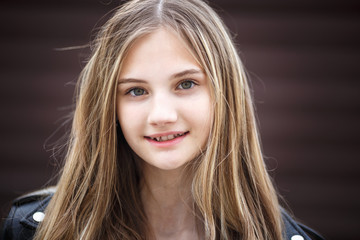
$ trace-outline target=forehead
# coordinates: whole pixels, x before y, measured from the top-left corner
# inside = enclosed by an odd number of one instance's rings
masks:
[[[183,70],[183,68],[192,68],[196,67],[202,69],[183,39],[178,34],[171,30],[164,28],[159,28],[159,29],[140,37],[133,42],[122,62],[123,62],[120,74],[123,77],[129,77],[126,75],[145,73],[151,70],[151,72],[162,71],[162,72],[167,70],[174,71]]]

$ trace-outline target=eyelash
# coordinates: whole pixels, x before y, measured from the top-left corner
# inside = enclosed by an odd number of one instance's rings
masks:
[[[189,79],[182,81],[178,84],[177,88],[178,88],[182,90],[185,90],[192,89],[194,86],[199,85],[192,80],[187,80]],[[191,83],[191,86],[188,88],[182,88],[184,87],[180,88],[181,84],[185,83],[189,83],[187,82]]]
[[[146,90],[145,90],[142,88],[136,87],[134,87],[130,89],[124,94],[127,95],[129,94],[133,97],[138,97],[143,95],[147,93]],[[143,91],[143,94],[139,95],[137,95],[133,92],[136,90],[138,89]]]
[[[148,92],[144,89],[139,87],[132,87],[134,88],[130,88],[127,92],[126,90],[125,96],[126,95],[130,94],[132,97],[138,97],[142,96]],[[199,84],[196,83],[192,80],[183,80],[178,84],[176,88],[182,90],[188,90]],[[183,83],[189,83],[192,85],[188,88],[185,88],[181,87]],[[141,90],[144,92],[140,95],[137,95],[133,92],[136,90]]]

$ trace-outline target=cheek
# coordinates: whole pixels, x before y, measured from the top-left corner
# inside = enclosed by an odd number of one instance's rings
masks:
[[[192,102],[189,106],[187,115],[190,121],[196,126],[198,131],[202,136],[207,138],[208,134],[209,134],[211,125],[213,120],[213,109],[210,98],[208,95],[206,95]]]
[[[136,132],[137,129],[139,129],[139,125],[141,117],[141,115],[140,117],[141,111],[140,111],[130,104],[124,103],[120,103],[117,107],[117,115],[120,125],[125,137],[129,143],[129,137]]]

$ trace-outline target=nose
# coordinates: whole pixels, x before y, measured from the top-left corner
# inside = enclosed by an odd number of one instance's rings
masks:
[[[165,94],[160,94],[158,95],[153,97],[149,111],[148,118],[148,123],[152,125],[159,126],[163,126],[176,122],[178,118],[175,101]]]

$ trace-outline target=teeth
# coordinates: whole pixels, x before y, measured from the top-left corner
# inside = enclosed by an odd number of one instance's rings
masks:
[[[155,137],[150,139],[152,139],[157,141],[160,142],[174,139],[174,138],[184,135],[184,133],[180,133],[178,134],[174,134],[165,136]]]

